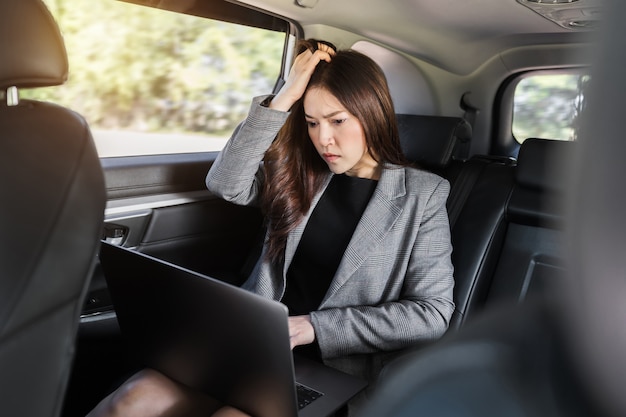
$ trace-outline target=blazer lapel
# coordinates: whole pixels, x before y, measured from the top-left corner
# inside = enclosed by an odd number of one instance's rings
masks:
[[[357,226],[327,293],[319,307],[323,307],[325,302],[340,288],[344,285],[349,278],[353,275],[367,257],[371,250],[383,241],[403,210],[404,205],[402,197],[406,195],[405,180],[405,169],[398,167],[392,167],[383,170],[379,182],[365,211]]]

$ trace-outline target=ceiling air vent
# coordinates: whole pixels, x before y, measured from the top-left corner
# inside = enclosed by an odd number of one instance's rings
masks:
[[[532,3],[551,4],[560,4],[573,3],[578,1],[580,0],[527,0],[527,2]]]
[[[517,2],[529,8],[545,18],[566,29],[584,31],[596,29],[599,21],[601,0],[517,0]]]

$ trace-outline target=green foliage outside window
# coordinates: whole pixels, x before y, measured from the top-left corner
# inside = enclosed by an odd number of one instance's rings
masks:
[[[210,134],[223,134],[232,130],[246,115],[251,98],[256,95],[270,93],[280,71],[285,34],[109,0],[44,0],[61,28],[67,48],[70,62],[69,80],[64,86],[28,91],[21,95],[30,98],[53,101],[71,108],[84,115],[93,129],[121,129],[145,132],[180,132]]]
[[[512,128],[514,137],[521,143],[527,138],[533,137],[550,139],[571,140],[576,139],[579,117],[584,107],[585,100],[585,89],[589,80],[589,75],[571,74],[558,74],[552,75],[543,74],[530,76],[521,80],[516,87],[514,99],[513,124]]]

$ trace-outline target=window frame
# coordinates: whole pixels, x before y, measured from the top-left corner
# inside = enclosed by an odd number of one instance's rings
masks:
[[[285,32],[287,34],[283,48],[283,55],[280,72],[273,91],[277,91],[286,79],[295,47],[296,40],[302,38],[303,30],[299,23],[284,17],[248,6],[223,0],[214,0],[194,1],[193,5],[183,12],[173,7],[164,7],[168,5],[175,6],[175,2],[168,3],[157,0],[114,0],[173,12],[187,14],[229,23],[237,24],[269,30]]]

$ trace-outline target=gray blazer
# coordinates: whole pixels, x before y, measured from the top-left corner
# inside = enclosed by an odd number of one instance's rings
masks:
[[[445,332],[454,308],[452,297],[454,284],[449,224],[445,205],[449,190],[449,182],[431,173],[407,167],[385,166],[373,195],[353,235],[327,293],[318,310],[311,313],[311,319],[324,362],[334,367],[370,380],[376,377],[381,368],[398,350],[438,338]],[[288,115],[259,105],[264,97],[254,99],[248,118],[236,130],[207,175],[206,184],[213,193],[235,203],[245,205],[256,204],[264,177],[260,162]],[[310,215],[324,190],[315,197],[311,208],[304,219],[288,237],[284,265],[272,265],[261,258],[244,287],[259,294],[280,301],[284,292],[286,274]],[[326,186],[332,175],[329,170]]]

